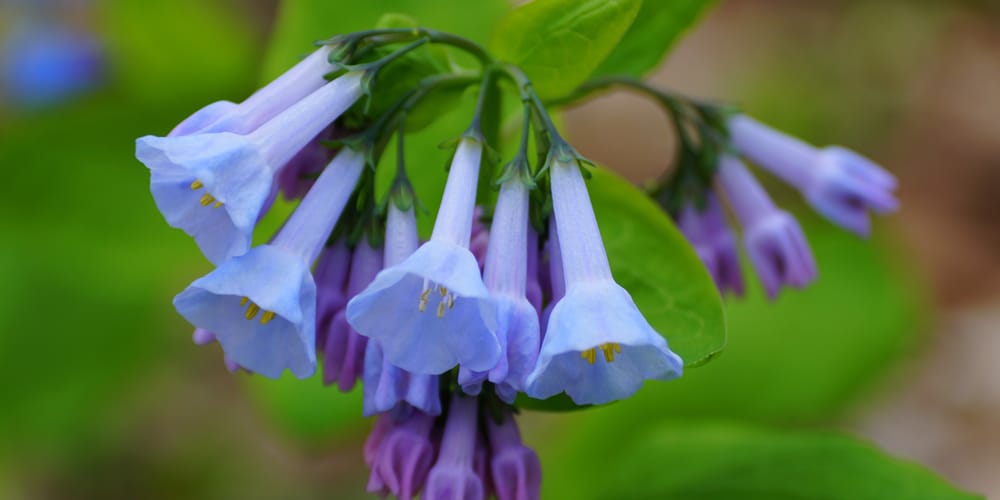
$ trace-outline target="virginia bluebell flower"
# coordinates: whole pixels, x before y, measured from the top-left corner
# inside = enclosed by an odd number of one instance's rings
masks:
[[[816,265],[807,241],[797,221],[788,213],[776,207],[765,191],[740,160],[730,155],[724,155],[720,161],[717,176],[717,180],[743,230],[743,237],[748,256],[769,298],[774,299],[783,285],[801,288],[812,282],[817,276]]]
[[[435,444],[432,438],[432,431],[435,418],[419,411],[413,411],[401,418],[388,414],[380,415],[365,446],[366,461],[370,469],[367,491],[385,496],[391,494],[400,499],[413,499],[424,485],[435,455]]]
[[[339,240],[333,244],[326,246],[321,252],[313,272],[314,280],[317,290],[317,315],[316,346],[317,350],[323,350],[330,325],[337,313],[341,311],[346,304],[348,298],[346,289],[352,254],[345,241]]]
[[[83,32],[75,32],[58,25],[29,21],[21,25],[16,25],[0,43],[0,96],[20,107],[38,107],[58,104],[98,86],[105,77],[105,55],[100,43],[94,35]]]
[[[438,457],[428,476],[425,490],[422,498],[426,500],[482,500],[485,496],[483,483],[473,468],[474,455],[478,434],[478,398],[467,397],[455,392],[449,407],[444,432]]]
[[[336,381],[341,392],[348,392],[353,388],[357,379],[362,375],[368,339],[357,334],[346,321],[345,311],[340,309],[328,325],[329,330],[323,350],[324,354],[323,381],[326,386]],[[366,238],[362,238],[358,243],[352,258],[347,288],[348,297],[360,292],[371,282],[382,267],[383,255],[381,249],[372,248]]]
[[[283,194],[286,200],[301,198],[306,193],[313,183],[315,178],[319,174],[335,153],[336,151],[323,143],[332,140],[336,137],[334,126],[330,126],[311,141],[286,164],[280,170],[277,177],[278,188]]]
[[[475,257],[468,251],[482,146],[476,139],[463,138],[453,160],[431,239],[404,261],[381,272],[367,289],[349,302],[347,308],[347,320],[361,334],[378,340],[389,362],[413,373],[440,374],[458,365],[479,371],[489,370],[496,364],[501,349],[496,338],[496,309],[484,284]]]
[[[256,247],[244,255],[228,260],[212,272],[194,282],[174,300],[175,307],[191,323],[214,332],[227,355],[243,366],[257,373],[277,379],[286,368],[299,378],[309,377],[315,371],[315,347],[316,291],[310,268],[323,247],[349,198],[360,175],[366,158],[362,154],[345,147],[326,169],[271,243]],[[261,321],[255,321],[259,312]]]
[[[278,169],[294,157],[299,151],[361,96],[361,74],[348,73],[322,87],[288,108],[246,136],[228,132],[202,133],[165,137],[145,136],[136,141],[136,157],[151,170],[151,190],[158,207],[171,226],[179,228],[194,237],[205,256],[217,265],[231,257],[244,254],[249,248],[254,225],[273,189],[274,179]]]
[[[744,284],[735,237],[730,229],[721,206],[715,195],[708,193],[705,207],[699,208],[691,204],[684,207],[677,218],[677,225],[694,249],[708,270],[720,293],[731,293],[736,296],[742,296],[744,292]]]
[[[549,318],[554,307],[565,295],[565,280],[563,276],[563,266],[557,233],[556,221],[554,217],[550,217],[548,223],[548,231],[549,237],[545,243],[545,251],[549,264],[545,267],[546,273],[540,273],[540,277],[544,277],[550,299],[549,303],[544,307],[540,319],[540,324],[543,335],[547,328]]]
[[[477,372],[463,366],[460,371],[459,382],[468,394],[478,394],[482,382],[487,379],[495,384],[497,395],[508,403],[513,403],[516,393],[524,389],[524,381],[534,366],[539,350],[539,324],[538,313],[526,297],[526,289],[528,258],[528,190],[522,181],[516,177],[503,184],[499,193],[491,229],[484,274],[485,284],[497,304],[496,337],[500,345],[500,356],[498,362],[487,372]]]
[[[800,191],[813,208],[834,223],[859,235],[866,236],[870,233],[869,210],[879,214],[891,213],[899,207],[893,192],[898,187],[895,177],[871,161],[845,148],[833,146],[819,149],[764,125],[745,115],[738,115],[731,118],[728,123],[733,143],[739,152]]]
[[[664,338],[653,329],[639,311],[628,292],[614,281],[585,183],[577,164],[557,158],[550,159],[552,201],[560,249],[566,294],[554,307],[550,316],[537,364],[527,381],[529,396],[543,399],[565,391],[576,404],[601,404],[629,397],[636,392],[647,379],[668,380],[681,376],[683,361],[669,349]]]
[[[499,421],[491,417],[485,418],[490,450],[490,471],[493,487],[498,500],[538,500],[540,496],[541,478],[541,465],[536,453],[522,443],[521,436],[512,412],[504,410]]]
[[[540,271],[539,262],[541,253],[539,247],[538,233],[530,225],[528,228],[528,252],[526,289],[525,294],[528,301],[535,309],[538,315],[542,315],[543,292],[540,277]]]
[[[431,415],[441,414],[441,402],[439,392],[439,377],[435,375],[411,373],[391,363],[384,355],[379,341],[372,336],[367,344],[363,374],[364,398],[364,415],[368,416],[398,410],[400,406],[410,406]],[[413,207],[403,212],[394,204],[389,202],[387,211],[384,262],[386,266],[392,266],[404,261],[414,252],[418,245],[417,227]]]

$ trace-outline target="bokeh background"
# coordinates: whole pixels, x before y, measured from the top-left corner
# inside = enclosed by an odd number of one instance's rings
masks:
[[[272,1],[206,0],[1,0],[0,16],[0,215],[0,498],[362,498],[366,476],[360,450],[370,424],[360,418],[360,395],[323,388],[319,380],[268,379],[225,371],[217,346],[194,347],[189,327],[171,308],[171,296],[210,268],[187,238],[163,223],[148,194],[148,173],[132,156],[136,136],[162,132],[208,101],[245,98],[259,83],[278,4]],[[649,385],[634,399],[596,411],[557,415],[524,413],[525,440],[540,451],[547,491],[570,496],[601,459],[594,450],[639,428],[711,421],[720,425],[840,430],[871,441],[892,454],[923,464],[963,488],[1000,498],[1000,369],[1000,171],[1000,7],[989,1],[735,0],[720,2],[681,42],[654,81],[687,93],[735,102],[749,113],[817,144],[838,143],[862,151],[899,175],[903,210],[878,225],[874,240],[862,241],[809,214],[793,191],[773,182],[774,197],[800,214],[821,266],[817,285],[767,304],[755,288],[748,299],[727,301],[730,341],[722,357],[673,383]],[[669,163],[673,147],[666,121],[653,106],[634,96],[613,93],[574,108],[565,115],[570,136],[584,153],[640,182],[660,174]],[[43,61],[54,57],[79,78],[52,83]],[[441,14],[444,24],[465,22],[459,9]],[[346,16],[371,16],[345,7]]]

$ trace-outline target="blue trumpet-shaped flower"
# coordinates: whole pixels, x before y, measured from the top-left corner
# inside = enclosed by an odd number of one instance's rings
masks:
[[[248,369],[276,379],[286,368],[299,378],[310,376],[315,370],[316,289],[310,269],[347,202],[364,166],[364,155],[346,148],[329,165],[271,243],[256,247],[244,255],[228,260],[212,272],[194,282],[173,300],[177,310],[194,325],[214,332],[228,357]]]
[[[323,381],[326,386],[336,381],[341,392],[348,392],[353,388],[358,378],[362,375],[366,356],[367,338],[359,335],[347,323],[344,310],[341,310],[325,325],[328,329],[323,347],[324,358]],[[371,246],[365,237],[358,243],[351,260],[350,273],[347,285],[347,295],[351,296],[358,293],[373,280],[383,264],[383,252]]]
[[[382,271],[368,288],[347,304],[347,319],[360,334],[378,340],[389,363],[411,372],[422,374],[440,374],[458,365],[479,371],[491,370],[498,360],[500,348],[494,332],[496,328],[496,308],[484,284],[475,258],[468,249],[482,145],[474,139],[465,138],[461,142],[454,158],[431,239],[405,260]]]
[[[519,391],[524,390],[524,381],[534,366],[538,354],[540,338],[538,313],[526,297],[528,261],[528,190],[521,180],[514,178],[509,180],[502,186],[496,206],[486,259],[484,280],[497,305],[497,320],[496,337],[500,345],[500,356],[496,365],[487,372],[476,372],[466,367],[460,369],[459,382],[468,394],[478,394],[482,382],[487,379],[495,384],[498,397],[511,404]]]
[[[193,236],[204,254],[216,265],[249,249],[254,225],[272,191],[276,172],[361,96],[361,75],[350,72],[322,87],[288,108],[247,135],[228,132],[205,132],[165,137],[146,136],[137,140],[135,156],[151,170],[151,190],[157,205],[171,226],[179,228]]]
[[[678,226],[708,270],[720,292],[741,296],[744,292],[744,284],[735,237],[729,227],[721,206],[715,196],[709,192],[704,207],[700,208],[690,205],[683,208],[677,219]]]
[[[402,407],[412,407],[431,415],[441,414],[441,404],[439,390],[439,379],[437,375],[411,373],[395,365],[384,355],[380,341],[373,337],[367,344],[363,374],[364,396],[364,414],[368,416],[398,410]],[[417,249],[418,241],[416,223],[413,208],[403,211],[391,202],[388,207],[386,226],[384,264],[390,266],[402,262]]]
[[[816,279],[817,271],[815,261],[806,239],[797,221],[786,212],[776,207],[760,184],[737,158],[728,155],[721,158],[717,176],[717,180],[743,229],[743,237],[748,256],[769,298],[775,299],[782,286],[804,287]]]
[[[528,378],[528,394],[537,398],[547,398],[565,391],[576,404],[601,404],[629,397],[636,392],[646,379],[667,380],[681,376],[683,364],[681,359],[669,349],[664,338],[653,329],[642,315],[628,293],[613,280],[601,237],[583,178],[576,163],[556,159],[551,166],[552,199],[566,291],[565,296],[556,303],[549,318],[537,365]]]
[[[897,186],[895,177],[871,161],[850,150],[840,147],[815,148],[797,139],[770,128],[744,115],[737,115],[728,122],[734,146],[744,155],[799,190],[814,209],[834,223],[859,235],[866,236],[870,233],[869,210],[879,214],[887,214],[898,209],[898,202],[893,194]]]
[[[478,430],[478,402],[476,398],[472,398],[456,393],[453,397],[449,409],[438,457],[428,476],[423,498],[427,500],[482,500],[485,496],[485,489],[482,481],[473,468],[474,454],[477,446]]]

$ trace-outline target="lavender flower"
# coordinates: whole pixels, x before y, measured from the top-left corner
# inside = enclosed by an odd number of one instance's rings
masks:
[[[689,205],[683,208],[677,219],[678,227],[689,241],[708,270],[721,294],[728,292],[741,297],[744,292],[744,284],[735,237],[729,227],[721,206],[715,196],[709,193],[706,199],[706,205],[702,209]]]
[[[510,411],[504,411],[500,421],[490,418],[485,418],[491,453],[490,460],[490,471],[496,495],[499,500],[536,500],[540,499],[541,475],[541,464],[535,452],[522,444],[520,433],[513,415]]]
[[[477,262],[468,249],[482,145],[474,139],[464,138],[455,155],[431,239],[404,261],[381,272],[367,289],[347,303],[347,319],[360,334],[378,340],[389,362],[413,373],[440,374],[458,365],[479,371],[490,370],[496,363],[501,351],[496,336],[496,309],[482,280]]]
[[[425,482],[435,454],[435,446],[431,436],[435,418],[419,411],[413,411],[401,419],[389,414],[379,416],[369,440],[366,444],[366,459],[371,470],[367,491],[383,495],[392,494],[401,499],[410,499],[415,497]]]
[[[782,286],[804,287],[816,279],[817,271],[811,250],[797,221],[786,212],[777,208],[757,181],[739,160],[731,156],[724,156],[720,161],[717,177],[717,182],[725,194],[744,232],[744,242],[749,258],[759,277],[769,298],[775,299]]]
[[[556,157],[551,164],[552,198],[567,294],[553,307],[536,367],[527,380],[529,396],[543,399],[565,391],[576,404],[601,404],[629,397],[636,392],[646,379],[669,380],[681,375],[683,363],[677,355],[670,351],[664,338],[653,329],[639,311],[628,293],[613,280],[585,183],[576,163]]]
[[[191,323],[214,332],[227,355],[242,366],[275,379],[288,367],[299,379],[309,376],[315,371],[315,349],[316,291],[310,268],[338,219],[359,177],[365,161],[364,155],[345,148],[330,164],[275,238],[271,244],[258,246],[246,254],[229,260],[212,272],[194,282],[174,300],[175,307]],[[254,321],[260,312],[260,322]]]
[[[879,214],[891,213],[898,208],[898,202],[892,192],[897,188],[897,181],[892,175],[874,163],[850,150],[840,147],[815,148],[801,141],[770,128],[744,115],[738,115],[731,118],[728,123],[734,146],[743,154],[800,191],[813,208],[837,225],[863,236],[870,234],[869,210]]]
[[[28,107],[41,107],[60,103],[97,87],[105,77],[105,54],[100,42],[91,34],[73,31],[55,24],[33,21],[22,24],[15,20],[9,35],[0,40],[0,97],[5,97],[16,105]]]
[[[317,350],[322,350],[326,344],[326,340],[330,326],[335,317],[345,306],[348,298],[346,288],[352,254],[345,241],[341,240],[324,248],[321,252],[313,273],[317,291],[317,315],[316,346]]]
[[[329,331],[324,348],[324,371],[323,382],[327,385],[337,382],[341,392],[350,392],[358,378],[362,375],[368,338],[357,334],[346,321],[345,311],[341,310],[334,317],[329,325]],[[351,265],[347,291],[349,296],[355,295],[371,282],[382,267],[383,256],[381,251],[371,247],[366,239],[362,238],[354,252]]]
[[[240,135],[228,132],[202,133],[165,137],[145,136],[136,141],[136,156],[151,170],[151,190],[158,207],[171,226],[179,228],[194,237],[204,254],[216,265],[231,257],[241,255],[249,249],[254,225],[273,189],[274,178],[279,168],[285,164],[312,139],[355,102],[361,96],[361,74],[349,73],[322,87],[283,111],[248,135]]]
[[[500,345],[500,360],[487,372],[476,372],[466,367],[460,369],[459,382],[468,394],[478,394],[482,382],[487,379],[495,384],[498,396],[508,403],[513,403],[518,391],[523,390],[525,379],[534,366],[538,353],[540,340],[538,313],[526,297],[528,257],[528,189],[519,178],[513,178],[502,186],[496,206],[486,259],[484,282],[497,305],[496,337]]]
[[[384,355],[379,340],[372,338],[367,344],[363,374],[364,382],[364,415],[368,416],[398,410],[400,406],[411,406],[427,414],[436,415],[441,414],[441,403],[439,393],[439,377],[434,375],[410,373],[391,363]],[[417,248],[418,242],[415,215],[412,207],[404,212],[390,202],[387,213],[384,262],[388,267],[404,261]]]
[[[483,483],[473,468],[474,456],[478,432],[478,402],[476,398],[472,398],[456,393],[452,399],[438,457],[429,474],[423,498],[427,500],[483,500],[485,496]]]

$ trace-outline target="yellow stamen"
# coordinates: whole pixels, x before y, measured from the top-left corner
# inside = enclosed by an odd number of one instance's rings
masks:
[[[213,206],[213,208],[219,208],[223,206],[224,205],[223,202],[219,201],[216,201]]]
[[[249,298],[245,296],[241,298],[240,305],[241,306],[245,306],[249,300]]]
[[[609,363],[613,362],[615,357],[615,353],[620,353],[621,349],[620,344],[616,343],[606,343],[599,346],[604,355],[606,361]]]
[[[581,352],[581,357],[586,360],[588,363],[593,364],[596,362],[596,349],[589,349]]]
[[[251,303],[247,309],[245,316],[246,320],[252,320],[256,316],[260,309],[257,304]]]
[[[206,194],[201,197],[200,202],[201,206],[207,206],[212,203],[215,199],[212,195],[208,194]]]
[[[441,296],[444,297],[447,295],[448,291],[446,287],[441,286],[438,291]]]
[[[455,296],[453,295],[449,295],[447,299],[447,305],[448,309],[452,309],[454,307],[455,303]]]
[[[197,190],[203,187],[204,186],[202,182],[198,180],[196,180],[191,183],[190,188],[193,190]]]
[[[430,289],[426,289],[420,294],[419,307],[419,312],[425,312],[427,304],[429,299]]]
[[[276,315],[276,313],[271,311],[266,311],[262,316],[260,322],[263,325],[265,325],[272,321]]]
[[[446,303],[442,300],[439,304],[437,308],[437,317],[442,319],[445,313],[445,309]]]

